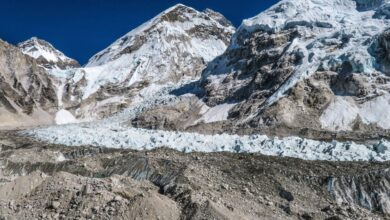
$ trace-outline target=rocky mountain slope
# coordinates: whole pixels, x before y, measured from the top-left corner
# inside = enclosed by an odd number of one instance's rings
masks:
[[[390,77],[388,69],[388,55],[389,26],[390,22],[387,9],[390,4],[385,1],[361,1],[349,0],[343,1],[283,0],[264,12],[250,19],[245,20],[235,34],[229,47],[225,53],[210,63],[197,84],[198,90],[196,94],[209,106],[202,110],[198,110],[184,129],[197,131],[208,130],[249,133],[265,132],[282,135],[303,135],[321,139],[331,139],[337,134],[343,133],[345,138],[358,137],[362,135],[376,137],[380,135],[389,136],[390,120],[389,101]],[[164,117],[165,108],[161,110],[143,114],[134,121],[132,125],[143,126],[166,127],[160,122],[182,120],[187,116],[182,114],[169,118]],[[211,116],[221,114],[226,116],[216,120],[206,120]],[[187,103],[195,108],[200,105],[192,100]],[[152,114],[159,116],[153,122]],[[180,111],[181,107],[172,107]]]
[[[220,103],[231,102],[240,103],[230,113],[237,123],[254,127],[272,127],[276,126],[331,131],[347,131],[386,130],[390,128],[389,122],[390,112],[388,111],[390,83],[387,68],[387,46],[388,36],[386,28],[390,23],[384,9],[390,4],[385,1],[312,1],[308,0],[294,1],[287,0],[279,3],[268,10],[253,18],[244,21],[234,37],[229,49],[222,57],[214,61],[203,74],[202,87],[205,91],[207,103],[213,106]]]
[[[163,12],[144,24],[128,33],[116,41],[111,45],[91,58],[84,68],[74,69],[63,91],[62,105],[79,118],[90,118],[94,119],[104,117],[119,111],[140,100],[145,94],[155,92],[160,86],[175,85],[199,78],[201,71],[205,68],[206,64],[225,51],[235,28],[222,15],[211,10],[199,12],[192,8],[179,4]]]
[[[31,70],[33,74],[46,75],[42,78],[30,80],[43,80],[42,84],[47,85],[51,89],[47,93],[35,95],[35,99],[39,99],[41,95],[53,97],[51,101],[55,109],[50,109],[50,117],[41,123],[46,125],[50,121],[57,124],[63,124],[86,120],[94,120],[106,117],[139,102],[146,95],[153,94],[162,87],[179,85],[192,80],[199,79],[201,71],[205,68],[206,64],[222,53],[226,49],[235,30],[231,23],[220,14],[209,9],[199,12],[192,8],[179,4],[166,10],[144,24],[120,38],[106,49],[93,56],[87,64],[83,67],[47,42],[34,37],[17,45],[20,51],[36,64],[36,70]],[[16,64],[26,68],[30,65],[14,60],[15,67],[10,67],[9,71],[16,71]],[[41,120],[38,116],[37,122]]]
[[[22,53],[18,48],[0,40],[0,128],[20,126],[31,126],[41,124],[52,124],[57,107],[57,99],[55,87],[52,81],[44,68],[40,67],[39,63],[33,58]]]

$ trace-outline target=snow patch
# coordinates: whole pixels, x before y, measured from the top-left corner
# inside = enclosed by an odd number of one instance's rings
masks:
[[[62,162],[67,160],[63,154],[59,152],[58,154],[57,152],[56,162]]]
[[[320,119],[321,124],[324,129],[328,129],[336,131],[343,131],[341,130],[347,131],[352,130],[353,123],[359,114],[359,109],[352,100],[348,100],[342,97],[337,97],[329,106],[324,112],[321,116]]]
[[[360,109],[359,114],[362,118],[364,123],[371,123],[376,124],[384,129],[390,129],[390,95],[386,93],[386,95],[381,96],[374,99],[368,102],[363,103]]]
[[[199,113],[203,116],[194,123],[196,124],[202,121],[206,123],[210,123],[214,122],[223,121],[227,120],[229,113],[229,111],[237,104],[222,104],[211,108],[205,107],[207,108],[203,108],[201,112]]]
[[[363,124],[375,124],[384,129],[390,129],[390,95],[386,94],[373,99],[362,104],[358,104],[350,97],[337,97],[329,106],[320,117],[320,121],[323,128],[335,131],[351,131],[353,127],[353,124],[359,116]]]
[[[77,123],[77,119],[68,111],[64,109],[62,109],[56,113],[55,121],[57,125],[60,125],[73,123]]]

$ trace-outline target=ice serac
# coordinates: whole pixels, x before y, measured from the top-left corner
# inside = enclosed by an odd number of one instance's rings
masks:
[[[80,118],[101,118],[121,110],[138,101],[144,96],[157,90],[160,86],[175,85],[199,78],[201,71],[205,68],[206,64],[225,51],[229,43],[235,29],[222,15],[211,10],[200,12],[192,8],[179,4],[166,10],[149,21],[133,30],[120,38],[108,47],[91,58],[84,68],[76,69],[73,77],[65,87],[68,95],[63,98],[69,109],[79,104],[79,110],[75,114]]]
[[[0,39],[0,127],[2,128],[40,125],[53,123],[53,115],[57,109],[57,99],[54,86],[45,69],[40,66],[35,59],[22,53],[18,48],[5,42]]]
[[[63,53],[55,48],[48,42],[43,40],[36,37],[32,37],[31,39],[25,41],[18,44],[18,46],[24,54],[28,55],[36,59],[38,64],[47,69],[61,69],[61,70],[73,68],[80,67],[79,63],[75,60],[68,57]]]
[[[210,107],[226,103],[240,103],[230,111],[229,117],[235,125],[254,130],[275,129],[281,128],[292,131],[299,131],[304,128],[317,131],[334,132],[342,131],[349,132],[358,132],[387,133],[390,126],[390,111],[383,111],[388,107],[390,83],[389,64],[389,26],[390,22],[388,14],[390,3],[384,0],[331,0],[327,1],[311,0],[282,0],[271,8],[252,18],[244,20],[233,37],[231,44],[225,53],[209,64],[202,77],[201,86],[205,94],[205,100]]]

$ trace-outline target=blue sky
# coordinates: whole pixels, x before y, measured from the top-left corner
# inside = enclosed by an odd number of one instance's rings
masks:
[[[67,55],[78,60],[81,64],[85,64],[90,57],[110,44],[118,38],[156,15],[167,8],[178,3],[182,3],[200,10],[210,8],[220,12],[233,22],[235,26],[239,26],[242,20],[256,15],[278,1],[276,0],[238,0],[234,1],[230,0],[184,0],[180,1],[170,0],[57,0],[1,0],[0,15],[0,38],[14,44],[25,40],[33,36],[36,36],[48,41]]]

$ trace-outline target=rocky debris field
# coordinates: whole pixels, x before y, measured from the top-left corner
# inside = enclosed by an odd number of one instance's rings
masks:
[[[16,136],[12,131],[2,131],[0,137],[0,219],[382,219],[387,217],[390,212],[390,201],[388,195],[390,183],[389,163],[304,161],[298,159],[274,157],[254,154],[216,153],[184,153],[164,148],[147,151],[139,151],[86,147],[66,147],[38,142],[29,138]]]

